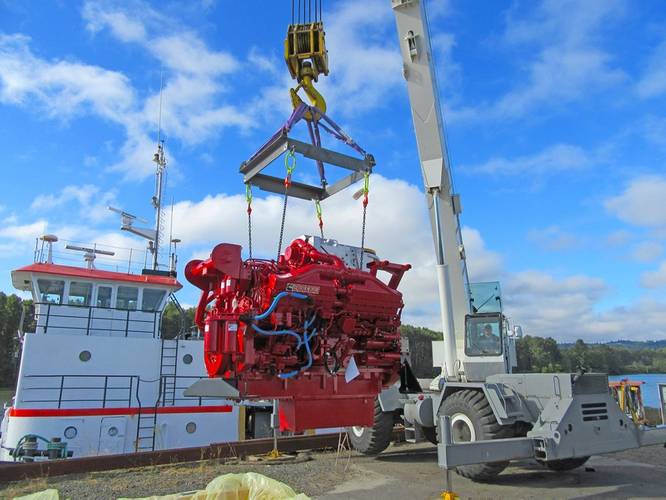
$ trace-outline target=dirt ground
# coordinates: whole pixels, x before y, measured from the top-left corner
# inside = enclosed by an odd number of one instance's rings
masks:
[[[376,459],[355,454],[338,456],[334,453],[313,453],[310,460],[294,464],[222,464],[218,462],[201,462],[66,476],[0,485],[0,498],[10,498],[49,488],[58,488],[62,498],[81,499],[114,499],[120,497],[142,497],[202,489],[213,478],[224,473],[256,471],[286,483],[299,492],[321,499],[423,499],[438,498],[444,486],[444,475],[437,465],[436,448],[430,444],[412,445],[394,445]],[[491,484],[473,483],[454,474],[454,490],[463,498],[585,498],[666,498],[666,448],[655,446],[591,459],[586,466],[573,471],[562,473],[551,472],[534,463],[518,463],[510,467]]]

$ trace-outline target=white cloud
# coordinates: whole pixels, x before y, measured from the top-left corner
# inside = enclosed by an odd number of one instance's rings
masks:
[[[406,275],[400,288],[406,296],[405,322],[437,326],[439,321],[434,248],[423,195],[420,189],[401,180],[385,178],[376,174],[371,177],[371,188],[367,227],[367,246],[376,249],[381,258],[396,262],[412,264],[413,268]],[[184,249],[199,257],[206,256],[215,244],[223,241],[239,243],[247,248],[246,206],[244,196],[219,194],[215,196],[208,196],[199,202],[185,201],[174,206],[174,234],[183,240]],[[322,202],[326,235],[346,244],[360,246],[361,230],[361,204],[348,196],[341,194]],[[254,255],[274,258],[277,251],[277,241],[283,200],[277,196],[260,196],[255,192],[253,215]],[[464,228],[463,232],[472,280],[496,279],[501,270],[501,257],[487,248],[479,232],[470,228]],[[302,233],[319,234],[313,204],[290,198],[288,207],[283,248],[294,238]]]
[[[96,66],[61,60],[48,61],[35,56],[29,48],[29,38],[22,35],[0,35],[0,102],[18,105],[26,105],[34,102],[51,117],[60,119],[67,118],[79,113],[92,112],[112,121],[124,123],[135,102],[135,95],[129,81],[123,74]]]
[[[469,274],[471,282],[497,281],[503,272],[503,260],[500,254],[487,248],[481,234],[478,230],[464,226],[462,230]]]
[[[624,246],[630,242],[633,238],[633,234],[625,230],[617,230],[607,235],[606,240],[607,244],[613,247]]]
[[[661,243],[654,241],[645,241],[638,244],[632,249],[631,254],[632,259],[636,261],[645,263],[649,262],[653,262],[659,258],[663,253],[663,246]]]
[[[113,203],[115,199],[115,191],[101,192],[98,186],[90,185],[84,185],[80,186],[70,185],[62,189],[59,194],[38,195],[33,201],[31,205],[31,210],[44,212],[67,204],[71,202],[76,202],[79,206],[79,214],[82,218],[93,222],[97,222],[109,216],[108,205]]]
[[[228,90],[228,78],[241,67],[241,63],[229,52],[210,48],[201,37],[194,32],[176,24],[147,5],[140,2],[131,5],[99,3],[90,1],[82,11],[90,30],[96,33],[108,28],[111,35],[122,42],[136,44],[162,64],[165,69],[162,96],[161,124],[165,135],[170,139],[177,139],[189,144],[199,144],[226,128],[235,127],[245,130],[254,125],[251,115],[232,104],[224,102],[223,98]],[[128,127],[128,139],[122,149],[123,157],[113,166],[113,170],[124,172],[128,177],[137,178],[147,176],[153,170],[145,160],[154,146],[145,147],[152,141],[150,137],[160,114],[160,93],[156,92],[148,96],[137,113],[135,122]],[[116,20],[124,17],[141,18],[142,36],[126,37],[118,29]],[[165,26],[169,26],[168,35],[163,35]]]
[[[557,225],[553,225],[543,229],[534,229],[528,232],[527,239],[533,242],[543,249],[549,251],[556,251],[569,250],[579,246],[581,242],[580,238],[568,232],[564,231]]]
[[[86,2],[81,12],[92,35],[108,30],[112,37],[124,43],[137,44],[166,67],[164,90],[162,127],[169,138],[192,144],[201,143],[229,126],[244,130],[253,126],[251,115],[222,99],[228,89],[225,79],[240,68],[240,63],[229,52],[211,49],[198,35],[167,19],[144,3],[120,4]],[[54,119],[68,119],[77,115],[92,114],[123,126],[127,141],[121,146],[121,158],[110,166],[111,170],[121,172],[127,179],[141,179],[151,175],[150,155],[154,148],[153,135],[159,112],[159,91],[150,95],[142,102],[127,77],[120,72],[76,61],[43,59],[32,52],[29,38],[20,34],[0,36],[0,103],[34,107]],[[168,35],[162,35],[165,24],[169,27]]]
[[[48,225],[47,221],[42,219],[29,224],[19,225],[10,225],[0,228],[0,238],[25,242],[33,239],[44,234]]]
[[[169,68],[179,73],[187,73],[198,76],[213,76],[231,73],[239,67],[238,61],[229,53],[218,51],[211,51],[197,35],[189,32],[184,32],[173,35],[158,36],[146,41],[146,48],[151,51],[158,60],[162,62]]]
[[[278,76],[285,72],[283,63],[277,57],[267,56],[257,47],[253,46],[250,50],[247,58],[252,67],[270,74],[274,76]]]
[[[556,278],[546,272],[533,270],[516,273],[509,278],[504,288],[505,302],[508,314],[518,323],[522,325],[528,335],[551,336],[561,339],[585,333],[583,318],[590,318],[593,307],[606,291],[606,284],[600,279],[582,275]]]
[[[601,47],[600,35],[604,27],[622,14],[623,6],[621,0],[592,0],[581,2],[574,0],[544,0],[530,14],[524,15],[525,9],[512,9],[507,17],[507,24],[503,39],[509,48],[519,49],[517,57],[521,62],[517,81],[521,82],[492,103],[479,106],[452,110],[448,115],[451,120],[482,120],[521,117],[538,108],[551,108],[578,101],[593,92],[605,89],[625,80],[626,76],[622,70],[614,66],[611,55]],[[537,54],[525,62],[526,54]]]
[[[640,281],[642,286],[648,288],[658,288],[666,286],[666,261],[663,261],[656,270],[643,273]]]
[[[528,173],[533,176],[546,176],[562,172],[582,170],[593,165],[595,160],[590,154],[580,147],[566,144],[558,144],[532,155],[522,156],[511,159],[503,158],[493,158],[481,164],[460,167],[464,171],[479,173],[505,175],[522,175]]]
[[[666,177],[655,175],[637,177],[629,183],[624,192],[617,196],[607,199],[604,203],[605,209],[626,223],[640,226],[655,227],[666,226]]]
[[[550,336],[567,341],[583,338],[590,342],[624,338],[657,338],[666,331],[666,305],[643,299],[623,307],[598,311],[599,303],[610,291],[605,281],[597,277],[582,275],[557,276],[542,270],[507,272],[501,255],[489,249],[476,229],[465,227],[463,233],[471,281],[501,280],[503,288],[507,314],[530,335]],[[426,326],[440,330],[433,242],[421,189],[400,180],[388,179],[376,174],[372,176],[368,222],[367,245],[377,251],[380,257],[415,266],[406,274],[401,287],[406,305],[403,315],[404,323]],[[220,194],[202,200],[177,203],[174,208],[174,234],[183,240],[181,254],[199,258],[206,258],[215,244],[222,242],[240,243],[247,248],[247,232],[244,196]],[[254,255],[262,257],[275,258],[282,205],[281,197],[255,193],[253,212]],[[326,235],[347,244],[360,245],[361,206],[343,193],[323,202]],[[283,248],[295,237],[302,233],[318,234],[313,205],[291,198],[288,207]],[[650,327],[643,328],[643,317]],[[640,324],[635,321],[636,316],[641,318]]]
[[[107,11],[102,8],[102,5],[95,3],[85,3],[82,14],[87,23],[86,28],[93,33],[96,33],[108,26],[116,37],[124,42],[138,42],[144,40],[146,36],[146,31],[143,22],[131,17],[125,13],[120,11]]]
[[[666,40],[658,45],[649,58],[646,71],[637,84],[636,90],[640,98],[650,98],[659,96],[666,93]]]
[[[331,74],[323,80],[320,86],[323,94],[330,102],[330,108],[347,115],[357,115],[382,105],[386,102],[386,94],[398,89],[402,91],[403,82],[401,57],[397,48],[393,14],[387,3],[382,0],[369,0],[362,2],[350,1],[336,4],[335,8],[329,13],[325,13],[326,27],[326,41],[330,56]]]

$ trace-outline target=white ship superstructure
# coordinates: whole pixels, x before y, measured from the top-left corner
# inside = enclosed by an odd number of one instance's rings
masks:
[[[172,273],[151,271],[135,274],[55,264],[49,258],[12,271],[13,285],[20,290],[30,292],[35,304],[35,331],[23,335],[21,362],[13,405],[5,410],[2,426],[0,460],[10,461],[16,459],[14,451],[26,435],[38,435],[48,440],[59,437],[73,457],[196,446],[239,439],[239,409],[227,402],[184,397],[183,390],[205,376],[201,341],[183,338],[167,339],[160,338],[160,319],[170,295],[182,287]],[[46,448],[46,443],[38,443],[40,449]]]

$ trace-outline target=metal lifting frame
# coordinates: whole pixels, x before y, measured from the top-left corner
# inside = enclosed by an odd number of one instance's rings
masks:
[[[289,150],[314,160],[317,164],[322,185],[316,186],[293,181],[289,187],[289,196],[309,200],[322,200],[342,190],[363,178],[365,172],[370,173],[375,165],[374,157],[363,149],[330,118],[315,107],[302,103],[294,111],[282,127],[249,159],[242,163],[239,170],[244,176],[244,182],[256,186],[265,191],[281,194],[285,192],[284,179],[260,173],[265,168],[284,153]],[[362,155],[362,160],[321,147],[320,128],[347,145]],[[317,118],[311,121],[306,120],[311,141],[311,145],[289,137],[289,133],[297,122],[305,118],[306,114]],[[329,186],[326,180],[324,164],[337,166],[353,172]]]

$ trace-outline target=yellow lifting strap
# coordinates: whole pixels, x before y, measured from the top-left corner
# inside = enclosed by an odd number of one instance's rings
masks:
[[[314,82],[318,82],[318,78],[322,73],[325,77],[329,72],[327,51],[325,45],[325,34],[322,20],[317,21],[317,13],[315,8],[315,22],[294,23],[294,7],[292,3],[292,24],[289,25],[285,42],[285,61],[292,77],[299,83],[295,88],[290,89],[290,95],[293,107],[296,108],[304,102],[297,93],[302,88],[312,106],[324,113],[326,112],[326,102],[324,98],[314,87]],[[317,118],[306,112],[305,118],[311,121]],[[303,17],[304,22],[306,17],[304,10]],[[308,21],[312,21],[311,12]],[[300,1],[299,3],[299,17],[300,15]],[[321,7],[318,14],[321,15]]]

